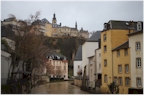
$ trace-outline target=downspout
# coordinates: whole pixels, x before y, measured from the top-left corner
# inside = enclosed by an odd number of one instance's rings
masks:
[[[114,78],[113,71],[113,50],[112,53],[112,83],[113,81],[113,76]]]
[[[96,86],[96,80],[97,82],[96,78],[97,74],[97,69],[96,71],[97,67],[96,69],[97,64],[96,66],[97,62],[97,58],[96,53],[97,48],[95,51],[95,75],[94,73],[95,77],[95,88]]]
[[[90,73],[90,69],[89,58],[88,59],[88,66],[87,64],[88,68],[88,72],[87,79],[88,83],[87,81],[87,87],[89,87],[90,83],[90,78],[89,80]],[[87,72],[86,71],[86,73],[87,73]]]

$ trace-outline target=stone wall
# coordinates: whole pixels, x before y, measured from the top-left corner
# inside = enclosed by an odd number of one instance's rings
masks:
[[[78,86],[79,87],[83,86],[82,85],[82,80],[74,79],[74,85]]]
[[[48,76],[41,76],[42,80],[46,81],[47,83],[51,81],[50,80]]]

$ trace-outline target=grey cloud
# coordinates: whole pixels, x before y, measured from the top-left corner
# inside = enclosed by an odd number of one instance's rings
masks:
[[[103,24],[104,22],[108,22],[110,20],[126,20],[143,21],[143,1],[67,1],[42,1],[3,1],[1,2],[2,8],[1,6],[2,19],[1,17],[2,20],[8,17],[8,14],[12,13],[13,14],[19,19],[27,19],[30,14],[34,14],[35,12],[40,10],[41,12],[41,19],[44,18],[48,19],[49,22],[53,21],[52,20],[53,14],[56,13],[57,23],[62,23],[62,26],[68,26],[73,27],[75,26],[75,22],[77,21],[79,30],[82,26],[83,28],[84,29],[90,31],[98,30],[102,30],[103,28]]]

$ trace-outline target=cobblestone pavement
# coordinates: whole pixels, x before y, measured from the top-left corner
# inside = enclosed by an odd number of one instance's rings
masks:
[[[43,85],[40,85],[35,87],[31,90],[31,94],[88,94],[90,93],[80,90],[80,88],[74,85],[71,85],[71,82],[73,81],[65,81],[63,82],[48,83]]]

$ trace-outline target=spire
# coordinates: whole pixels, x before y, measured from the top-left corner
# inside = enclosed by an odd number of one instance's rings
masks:
[[[54,12],[53,19],[54,20],[56,20],[55,14]]]
[[[54,24],[58,23],[57,22],[55,15],[55,12],[53,15],[52,23]]]
[[[75,28],[77,29],[77,22],[76,20]]]

